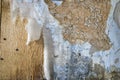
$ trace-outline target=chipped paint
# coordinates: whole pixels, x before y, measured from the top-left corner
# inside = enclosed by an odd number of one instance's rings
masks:
[[[59,21],[53,17],[50,13],[47,4],[43,1],[45,0],[40,0],[39,3],[31,3],[30,5],[30,2],[25,4],[23,3],[18,2],[13,2],[14,5],[13,5],[11,10],[13,14],[13,20],[19,14],[20,14],[21,17],[29,19],[28,20],[28,22],[26,26],[26,30],[28,33],[28,38],[27,43],[28,45],[31,41],[38,40],[43,29],[44,47],[44,73],[47,80],[66,80],[66,79],[70,80],[74,80],[85,79],[86,77],[90,77],[90,75],[94,76],[95,78],[96,76],[100,79],[102,79],[103,75],[101,72],[99,75],[94,71],[97,65],[100,69],[101,69],[107,72],[111,72],[112,71],[117,69],[115,68],[118,68],[117,71],[120,67],[120,61],[119,63],[120,56],[119,51],[120,53],[120,38],[119,33],[120,35],[120,30],[117,25],[114,21],[113,18],[113,14],[115,7],[116,3],[120,0],[111,0],[111,8],[108,19],[106,25],[107,23],[106,33],[110,39],[110,42],[112,46],[109,50],[101,51],[103,50],[97,51],[93,52],[95,53],[90,54],[90,50],[92,46],[93,45],[88,42],[84,42],[80,43],[76,41],[76,43],[75,44],[71,44],[69,41],[65,40],[64,40],[62,32],[62,25],[60,25]],[[60,5],[61,3],[57,4],[59,3],[54,2],[55,4]],[[17,11],[20,10],[20,13]],[[28,0],[24,0],[26,1]],[[92,66],[92,70],[91,68]]]

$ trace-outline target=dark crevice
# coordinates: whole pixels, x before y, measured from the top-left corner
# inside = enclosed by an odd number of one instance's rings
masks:
[[[3,40],[8,40],[5,38],[3,38]]]
[[[0,57],[0,60],[4,60],[4,58]]]
[[[17,51],[19,51],[18,47],[16,50]]]

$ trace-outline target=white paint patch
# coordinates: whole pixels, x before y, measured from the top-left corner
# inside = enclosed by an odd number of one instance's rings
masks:
[[[52,0],[52,2],[56,4],[58,6],[60,6],[63,2],[64,1],[58,0]]]
[[[41,35],[42,28],[48,29],[50,34],[43,34],[44,40],[45,41],[44,44],[44,70],[45,76],[47,79],[48,80],[54,80],[52,79],[50,74],[54,74],[51,70],[51,66],[54,64],[49,64],[54,60],[55,65],[61,66],[61,65],[66,63],[69,59],[68,55],[71,55],[71,51],[75,52],[76,53],[81,53],[81,56],[86,56],[93,59],[93,66],[97,63],[104,67],[105,67],[106,70],[110,70],[110,67],[113,65],[117,67],[120,67],[120,62],[119,62],[116,64],[114,63],[117,57],[118,58],[120,59],[120,53],[119,55],[120,49],[120,29],[118,29],[118,27],[115,23],[113,19],[113,14],[116,3],[120,0],[111,0],[111,4],[112,4],[110,13],[108,18],[107,23],[106,33],[110,39],[112,46],[110,50],[96,52],[92,55],[89,54],[91,46],[92,46],[91,44],[87,42],[82,44],[76,44],[72,45],[67,41],[63,40],[62,29],[59,23],[50,13],[48,9],[48,7],[45,3],[44,0],[41,0],[37,3],[27,4],[29,3],[24,4],[22,3],[18,0],[13,0],[13,2],[11,6],[11,10],[13,19],[15,20],[16,17],[19,13],[22,18],[26,18],[28,19],[28,23],[26,26],[26,30],[28,33],[28,38],[27,43],[28,45],[31,41],[38,40],[40,37],[40,33]],[[57,59],[53,58],[54,55],[59,57]],[[50,40],[48,37],[48,36],[52,38]],[[61,4],[59,3],[58,3],[54,2],[59,5]],[[52,48],[51,50],[51,46],[53,46]],[[44,25],[44,28],[43,27]],[[52,50],[54,51],[51,51]],[[50,55],[52,56],[49,56]]]
[[[42,28],[43,26],[37,23],[38,22],[34,19],[30,19],[32,18],[28,19],[28,24],[27,22],[26,28],[25,28],[28,34],[27,44],[26,42],[27,46],[31,41],[38,40],[39,40],[41,34]]]

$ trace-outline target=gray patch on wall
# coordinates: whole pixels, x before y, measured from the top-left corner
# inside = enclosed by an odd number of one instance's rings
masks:
[[[120,29],[120,0],[116,5],[113,15],[113,18]]]

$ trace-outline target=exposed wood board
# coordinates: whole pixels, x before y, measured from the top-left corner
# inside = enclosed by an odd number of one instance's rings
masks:
[[[24,45],[26,44],[27,34],[25,30],[25,25],[27,22],[27,20],[24,20],[22,23],[18,17],[17,20],[15,24],[14,25],[10,18],[10,7],[9,0],[5,0],[3,1],[2,12],[1,30],[1,50],[0,57],[4,59],[2,60],[0,60],[0,80],[14,80],[18,79],[25,80],[31,80],[29,79],[35,80],[36,78],[37,77],[42,78],[43,72],[43,41],[42,37],[41,40],[32,43],[28,46]]]

